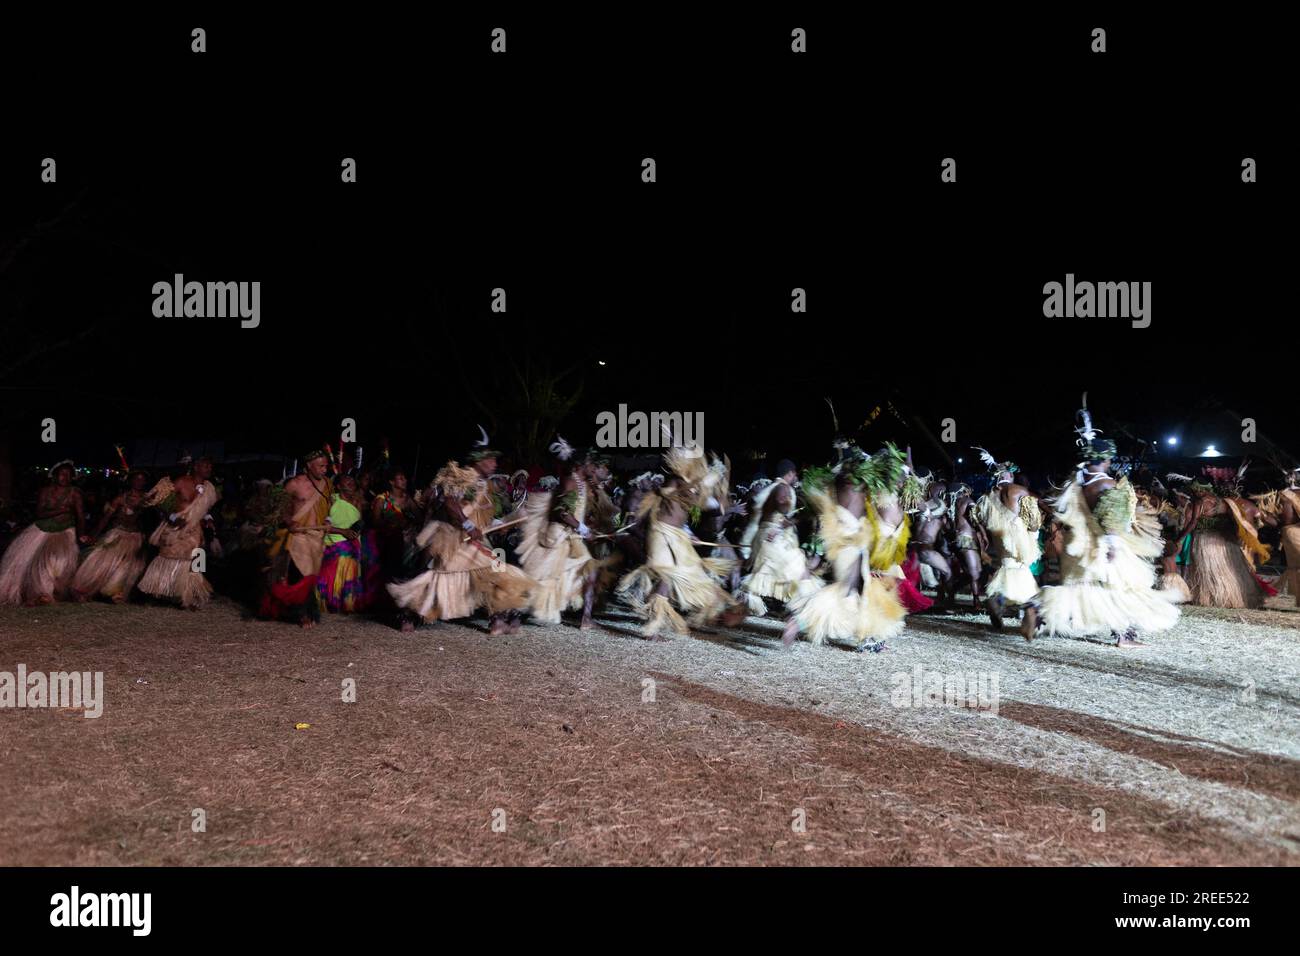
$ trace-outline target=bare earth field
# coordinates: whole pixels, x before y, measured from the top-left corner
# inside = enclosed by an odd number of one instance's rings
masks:
[[[1300,611],[1285,597],[1261,612],[1188,611],[1177,630],[1135,650],[1057,638],[1027,644],[1013,629],[997,635],[971,614],[910,617],[907,631],[878,654],[799,645],[783,653],[776,621],[751,619],[741,628],[659,643],[640,641],[629,618],[614,611],[597,630],[528,627],[515,636],[490,638],[482,621],[428,626],[409,636],[367,620],[328,619],[312,631],[252,620],[226,600],[198,614],[161,607],[96,605],[0,610],[0,671],[103,671],[106,698],[101,718],[70,709],[0,709],[0,865],[445,864],[1293,864],[1300,861]],[[920,669],[923,676],[975,673],[997,680],[996,714],[958,706],[915,706],[916,697],[893,692]],[[356,702],[341,699],[347,678],[356,680]],[[206,815],[206,832],[191,829],[196,808]]]

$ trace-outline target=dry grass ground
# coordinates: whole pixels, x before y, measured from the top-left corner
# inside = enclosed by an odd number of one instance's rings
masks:
[[[429,627],[407,636],[370,621],[330,619],[312,632],[247,619],[229,602],[195,615],[162,607],[93,605],[0,611],[0,669],[103,671],[106,697],[103,716],[89,721],[76,711],[0,709],[0,864],[1293,864],[1300,858],[1300,615],[1286,600],[1261,613],[1189,611],[1177,630],[1136,651],[1058,638],[1027,644],[1013,631],[995,635],[969,614],[915,617],[884,652],[861,655],[803,644],[783,653],[775,621],[751,619],[743,628],[659,644],[640,641],[627,617],[612,613],[596,631],[527,627],[517,636],[489,638],[480,622]],[[893,687],[919,665],[925,675],[977,672],[998,678],[997,715],[956,707],[897,706]],[[206,811],[206,832],[191,831],[194,809]],[[356,703],[341,700],[346,678],[356,680]]]

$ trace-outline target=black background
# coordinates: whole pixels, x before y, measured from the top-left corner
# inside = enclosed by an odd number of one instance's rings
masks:
[[[1280,26],[1264,17],[1135,19],[1103,10],[1063,15],[927,10],[854,18],[827,9],[718,13],[659,7],[625,13],[315,14],[283,18],[169,12],[144,19],[61,17],[6,31],[5,68],[24,93],[12,106],[3,169],[5,241],[29,240],[4,275],[4,339],[23,364],[0,379],[20,460],[43,461],[38,420],[57,416],[66,453],[109,465],[112,443],[147,437],[223,440],[227,449],[297,454],[334,437],[343,416],[357,419],[362,445],[390,435],[396,457],[461,452],[482,420],[510,450],[510,363],[523,357],[575,372],[583,397],[563,426],[578,445],[593,441],[595,412],[617,409],[704,411],[709,446],[820,460],[831,432],[826,394],[849,426],[890,398],[910,426],[867,429],[862,443],[913,442],[939,454],[911,424],[957,417],[960,440],[1049,469],[1071,465],[1072,415],[1085,388],[1101,425],[1121,421],[1143,436],[1184,428],[1222,406],[1258,419],[1265,436],[1294,452],[1300,427],[1278,403],[1288,375],[1267,347],[1284,342],[1281,179]],[[193,280],[262,281],[262,324],[153,318],[151,285],[178,272]],[[1044,319],[1042,286],[1070,272],[1083,281],[1152,281],[1153,323]],[[208,30],[208,53],[191,53],[189,30],[199,22]],[[808,29],[809,54],[789,52],[791,26]],[[40,159],[58,158],[58,184],[39,183]],[[508,28],[508,54],[490,53],[492,26]],[[1241,157],[1257,159],[1262,182],[1241,183]],[[809,313],[790,314],[790,289],[807,289]],[[1090,53],[1092,26],[1108,28],[1108,52]],[[340,183],[341,157],[358,160],[358,183]],[[938,181],[943,157],[958,159],[958,183]],[[508,314],[490,312],[491,289],[507,289]],[[658,183],[640,181],[642,157],[657,159]]]

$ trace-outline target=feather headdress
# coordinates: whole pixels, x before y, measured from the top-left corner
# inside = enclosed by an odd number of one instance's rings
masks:
[[[1018,465],[1011,461],[1000,462],[985,448],[978,446],[972,446],[972,449],[978,451],[981,459],[992,475],[997,476],[1014,474],[1019,471]],[[1003,478],[999,484],[1012,482],[1010,478]]]
[[[476,462],[489,458],[500,458],[500,452],[489,447],[490,439],[485,429],[480,425],[476,425],[480,433],[480,438],[474,441],[467,456],[468,462]]]
[[[1087,393],[1085,390],[1082,397],[1082,407],[1076,414],[1076,418],[1080,420],[1082,424],[1075,428],[1075,432],[1080,436],[1077,442],[1081,447],[1085,447],[1094,441],[1098,430],[1094,428],[1091,417],[1086,405]]]
[[[1091,415],[1087,407],[1087,392],[1083,392],[1081,409],[1076,414],[1076,418],[1080,423],[1074,430],[1078,437],[1076,442],[1083,454],[1083,459],[1078,463],[1076,476],[1079,481],[1085,480],[1086,465],[1115,458],[1119,454],[1114,440],[1099,438],[1100,429],[1095,428]]]
[[[710,467],[702,449],[696,444],[689,445],[673,445],[666,450],[663,456],[664,468],[669,472],[676,475],[690,487],[695,488],[701,485],[709,474]]]

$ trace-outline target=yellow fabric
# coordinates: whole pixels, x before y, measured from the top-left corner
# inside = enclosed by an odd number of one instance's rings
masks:
[[[1226,497],[1224,501],[1232,515],[1237,526],[1238,538],[1241,544],[1243,552],[1252,565],[1256,560],[1261,563],[1267,562],[1271,554],[1271,549],[1259,540],[1257,531],[1244,512],[1238,502]]]
[[[328,514],[328,520],[331,525],[337,528],[346,530],[351,528],[361,519],[361,513],[354,505],[338,495],[334,495],[334,503],[330,507]],[[329,533],[324,536],[324,545],[329,546],[345,540],[345,536],[341,534]]]
[[[872,503],[867,501],[865,515],[872,531],[872,543],[869,561],[871,570],[881,571],[888,570],[905,561],[910,533],[908,518],[904,516],[897,533],[891,536],[883,534],[883,523],[877,510]]]

